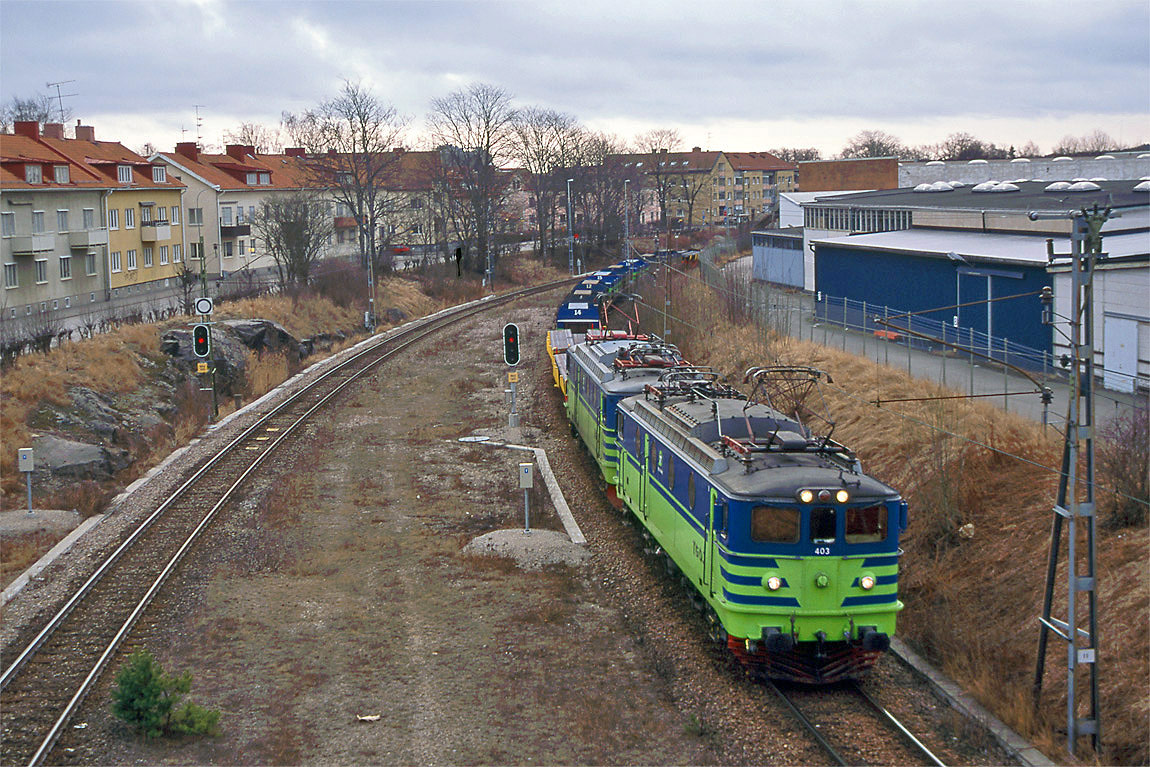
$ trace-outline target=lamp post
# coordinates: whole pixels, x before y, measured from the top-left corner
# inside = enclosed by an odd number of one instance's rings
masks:
[[[629,249],[629,204],[628,187],[630,180],[625,178],[624,183],[624,250],[623,257],[628,258],[630,254]]]
[[[572,211],[571,186],[573,179],[568,178],[566,182],[567,186],[567,198],[568,240],[569,262],[569,273],[574,275],[574,259]]]

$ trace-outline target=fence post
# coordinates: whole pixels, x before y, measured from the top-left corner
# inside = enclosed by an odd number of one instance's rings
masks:
[[[862,337],[862,355],[865,359],[867,356],[867,349],[866,345],[867,339],[867,305],[865,299],[862,303],[861,323]]]
[[[946,364],[948,347],[946,345],[946,323],[944,320],[941,324],[941,333],[943,345],[941,350],[942,360],[942,384],[945,389],[947,386],[947,381]]]
[[[970,355],[969,367],[970,373],[970,395],[974,396],[974,365],[973,356],[974,334],[973,326],[970,330],[969,339],[970,347],[969,345]]]
[[[1004,337],[1003,340],[1003,362],[1004,384],[1004,410],[1009,413],[1009,397],[1007,396],[1009,384],[1007,361],[1008,351],[1008,339]]]
[[[843,305],[843,321],[842,342],[841,347],[844,352],[846,351],[846,338],[848,326],[847,307],[848,298],[844,296],[842,299]]]
[[[883,346],[884,352],[884,364],[889,366],[889,335],[884,335],[885,342]],[[889,325],[885,323],[889,321],[889,306],[884,306],[884,331],[889,331],[890,329]]]

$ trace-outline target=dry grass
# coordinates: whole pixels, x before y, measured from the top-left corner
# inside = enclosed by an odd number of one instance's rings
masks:
[[[834,437],[856,450],[866,470],[898,488],[911,506],[911,524],[905,539],[899,589],[906,606],[898,629],[991,710],[1060,761],[1065,759],[1065,645],[1056,637],[1051,637],[1041,709],[1035,711],[1031,698],[1040,613],[1061,450],[1060,437],[1036,424],[983,403],[964,400],[874,405],[875,400],[942,394],[941,387],[837,350],[728,323],[728,308],[690,277],[674,285],[671,336],[693,362],[711,365],[735,381],[748,366],[766,364],[810,365],[830,372],[835,384],[825,388],[830,411],[836,422]],[[1104,763],[1146,764],[1150,757],[1145,725],[1150,714],[1150,642],[1145,628],[1150,620],[1150,581],[1145,574],[1150,535],[1146,525],[1098,531],[1101,715],[1106,729]],[[1066,616],[1065,542],[1056,586],[1054,616]],[[957,536],[958,526],[973,524],[973,539]],[[663,320],[649,315],[643,320],[658,333]],[[660,285],[648,294],[662,296]]]

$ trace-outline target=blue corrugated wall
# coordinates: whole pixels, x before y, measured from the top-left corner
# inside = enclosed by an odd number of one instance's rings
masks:
[[[911,312],[916,312],[986,299],[988,276],[993,297],[1037,292],[1052,283],[1043,266],[971,262],[967,264],[927,255],[910,255],[819,245],[815,257],[815,288],[825,294]],[[1043,351],[1051,350],[1050,330],[1041,324],[1041,305],[1037,295],[992,303],[989,317],[992,335]],[[960,327],[986,334],[988,321],[986,304],[979,304],[958,310]],[[955,309],[929,313],[925,316],[951,324]]]

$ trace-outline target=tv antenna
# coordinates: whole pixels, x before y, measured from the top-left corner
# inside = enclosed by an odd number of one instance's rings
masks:
[[[73,97],[79,95],[76,93],[62,94],[61,89],[61,85],[70,84],[76,82],[75,80],[66,80],[68,81],[52,82],[45,83],[47,88],[55,88],[57,92],[56,98],[57,98],[60,121],[62,125],[66,120],[62,99],[65,97]]]
[[[202,151],[203,145],[201,132],[203,120],[199,110],[206,105],[193,104],[195,111],[196,119],[196,144]]]

